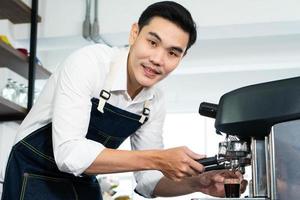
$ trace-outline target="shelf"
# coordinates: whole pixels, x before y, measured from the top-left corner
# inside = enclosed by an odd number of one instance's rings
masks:
[[[19,0],[1,0],[0,3],[0,19],[9,19],[12,23],[17,24],[26,23],[30,23],[31,9],[26,4]],[[38,19],[39,23],[41,20],[41,19],[39,16]]]
[[[17,73],[23,77],[27,79],[28,79],[28,69],[29,67],[28,58],[17,50],[13,48],[5,43],[1,41],[0,42],[0,67],[6,67]],[[51,74],[50,72],[41,66],[40,65],[36,65],[36,79],[47,79]]]
[[[13,121],[19,120],[23,120],[26,115],[26,109],[21,106],[18,105],[0,96],[0,121],[10,121],[15,120]]]

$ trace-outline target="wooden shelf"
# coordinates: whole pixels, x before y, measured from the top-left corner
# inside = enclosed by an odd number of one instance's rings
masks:
[[[0,42],[0,67],[6,67],[27,79],[28,79],[29,67],[29,58],[12,47],[1,41]],[[0,19],[6,19],[10,20],[13,24],[27,23],[31,23],[31,9],[24,3],[20,0],[0,0]],[[24,119],[27,113],[27,109],[8,100],[0,96],[0,121],[15,121]],[[36,63],[35,72],[35,79],[45,79],[49,77],[51,73],[41,66]],[[40,22],[42,18],[38,17],[38,22]]]
[[[30,23],[30,19],[31,11],[30,7],[29,7],[24,3],[20,0],[1,0],[0,3],[0,19],[9,19],[12,23],[16,24],[25,23]],[[41,20],[41,19],[39,16],[38,19],[39,23]]]
[[[0,42],[0,67],[6,67],[17,73],[22,76],[28,79],[28,69],[29,67],[28,58],[17,50],[13,48],[5,43],[1,41]],[[47,79],[51,74],[50,72],[41,66],[40,65],[36,65],[36,79]]]
[[[26,108],[25,108],[10,101],[6,99],[1,96],[0,97],[0,121],[23,120],[26,115],[27,111]]]

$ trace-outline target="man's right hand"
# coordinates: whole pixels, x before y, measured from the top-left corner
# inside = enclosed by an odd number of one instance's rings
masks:
[[[156,162],[158,170],[159,170],[168,178],[175,181],[179,181],[184,178],[187,177],[195,176],[204,171],[204,166],[199,163],[195,160],[201,159],[206,157],[204,155],[200,155],[192,151],[187,147],[183,146],[184,147],[169,148],[171,149],[162,150],[158,151],[157,158]]]

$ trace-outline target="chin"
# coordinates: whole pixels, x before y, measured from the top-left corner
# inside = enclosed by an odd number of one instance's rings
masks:
[[[150,87],[156,84],[157,82],[158,81],[150,80],[143,80],[139,81],[140,85],[142,85],[144,87]]]

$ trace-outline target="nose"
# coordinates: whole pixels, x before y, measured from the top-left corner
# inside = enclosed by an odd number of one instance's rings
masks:
[[[158,49],[157,49],[153,51],[150,57],[150,62],[156,66],[162,66],[162,65],[164,61],[164,52],[161,48],[160,50]]]

